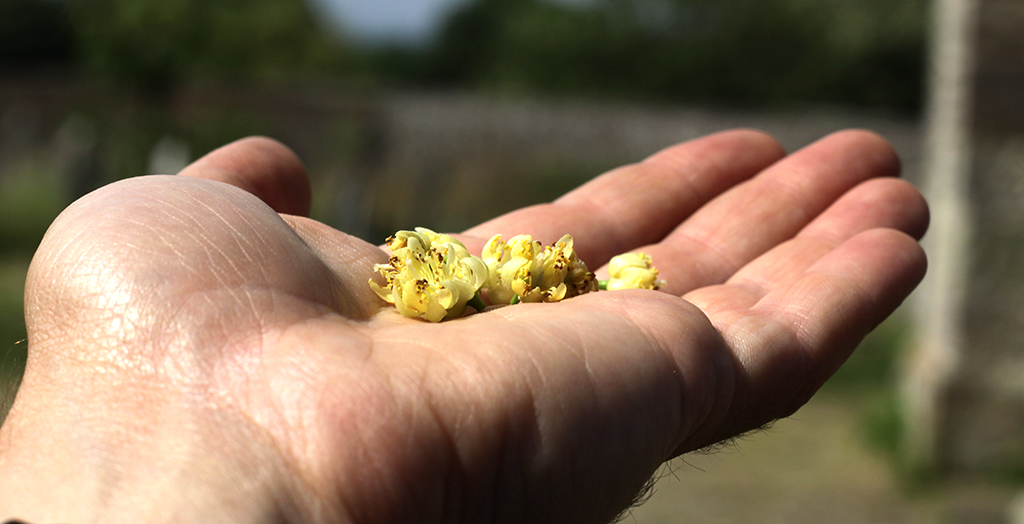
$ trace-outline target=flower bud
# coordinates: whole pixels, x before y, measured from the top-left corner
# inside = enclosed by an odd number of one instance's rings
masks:
[[[664,286],[667,282],[657,279],[659,272],[653,265],[651,257],[643,253],[626,253],[612,258],[608,266],[610,279],[607,284],[607,290],[632,289],[658,289]]]

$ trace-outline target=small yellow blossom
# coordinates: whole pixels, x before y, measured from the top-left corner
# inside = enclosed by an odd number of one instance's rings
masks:
[[[508,304],[528,285],[534,260],[542,252],[541,243],[534,241],[530,235],[518,235],[511,238],[507,243],[502,240],[501,235],[495,235],[485,245],[482,252],[482,258],[487,266],[489,274],[488,281],[485,286],[490,302],[494,304]]]
[[[506,244],[499,234],[490,239],[484,247],[482,255],[489,272],[486,288],[490,301],[496,304],[517,302],[556,302],[598,289],[594,276],[574,252],[572,236],[566,235],[552,246],[543,247],[529,235],[519,235],[511,238]]]
[[[369,283],[371,288],[384,300],[395,305],[402,315],[413,318],[421,317],[434,323],[450,317],[454,318],[463,314],[469,301],[473,299],[487,279],[488,272],[487,267],[479,257],[472,256],[461,242],[448,235],[439,234],[425,228],[416,228],[416,231],[400,231],[388,241],[392,254],[388,264],[378,264],[373,267],[384,277],[386,285],[382,287],[371,279]]]
[[[667,282],[657,279],[659,272],[653,265],[651,257],[643,253],[626,253],[612,258],[608,265],[610,278],[607,284],[607,290],[635,289],[658,289],[664,286]]]

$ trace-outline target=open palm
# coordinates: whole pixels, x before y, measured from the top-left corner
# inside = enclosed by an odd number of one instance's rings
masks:
[[[305,217],[310,192],[301,165],[287,149],[265,138],[236,142],[203,158],[177,176],[135,178],[108,186],[75,203],[52,225],[31,266],[25,294],[30,356],[22,389],[0,437],[0,508],[36,522],[199,520],[206,522],[604,522],[622,510],[662,462],[790,415],[838,368],[862,337],[895,309],[925,273],[925,259],[916,241],[927,228],[927,208],[915,188],[897,179],[899,162],[885,140],[864,132],[838,133],[788,157],[771,137],[739,130],[689,142],[604,175],[551,204],[522,209],[466,231],[459,237],[476,253],[491,235],[528,233],[547,244],[569,232],[583,261],[598,269],[617,253],[641,250],[652,255],[668,285],[662,292],[640,290],[593,293],[555,304],[519,304],[436,324],[404,318],[374,294],[366,283],[386,252]],[[33,460],[41,449],[55,457],[47,467]],[[56,492],[75,504],[53,504]]]

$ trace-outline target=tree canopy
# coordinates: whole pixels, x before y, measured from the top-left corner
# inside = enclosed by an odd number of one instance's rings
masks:
[[[917,113],[923,89],[927,0],[846,0],[838,3],[809,0],[599,0],[572,3],[561,0],[471,0],[449,16],[437,40],[421,49],[356,47],[322,27],[304,0],[10,0],[0,3],[0,65],[77,59],[87,72],[151,92],[170,92],[180,83],[197,77],[286,78],[310,74],[377,78],[378,84],[516,93],[578,94],[643,100],[762,107],[813,104],[853,105]]]
[[[104,76],[153,90],[167,90],[186,78],[198,76],[266,77],[292,75],[303,71],[336,70],[345,62],[341,43],[320,27],[305,2],[299,0],[69,0],[70,18],[78,39],[82,59],[87,67]]]
[[[926,0],[851,0],[844,2],[818,2],[804,0],[603,0],[577,5],[540,0],[475,0],[456,12],[447,23],[437,43],[412,67],[397,75],[440,85],[456,85],[503,91],[585,93],[674,101],[703,101],[734,105],[783,105],[799,101],[884,107],[903,112],[917,112],[921,99],[925,48]]]

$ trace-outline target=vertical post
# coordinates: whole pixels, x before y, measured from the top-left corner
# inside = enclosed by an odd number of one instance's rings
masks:
[[[943,398],[959,361],[963,340],[962,312],[966,285],[970,230],[969,204],[966,193],[971,151],[970,101],[973,91],[972,85],[976,0],[936,0],[933,5],[924,160],[924,190],[932,213],[930,230],[924,244],[929,256],[929,272],[916,300],[916,343],[903,378],[902,393],[906,426],[906,459],[914,469],[930,469],[941,462],[939,449],[944,415]]]
[[[908,441],[907,457],[914,465],[935,467],[953,477],[999,477],[1024,474],[1024,3],[1014,0],[937,0],[927,144],[926,192],[933,208],[933,228],[927,241],[932,269],[919,300],[918,341],[903,382]]]

